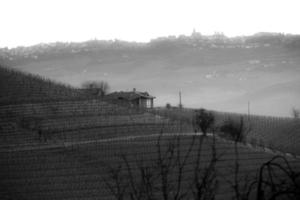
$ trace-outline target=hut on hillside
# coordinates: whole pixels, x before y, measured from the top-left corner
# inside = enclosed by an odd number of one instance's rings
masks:
[[[135,88],[131,91],[127,92],[122,91],[118,92],[114,92],[106,95],[105,98],[107,100],[115,101],[119,103],[130,104],[128,105],[135,106],[141,108],[153,108],[154,103],[154,99],[155,97],[148,94],[150,93],[146,92],[138,92]]]

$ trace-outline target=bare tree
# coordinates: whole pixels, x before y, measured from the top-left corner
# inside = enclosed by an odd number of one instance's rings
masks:
[[[248,185],[248,181],[246,181],[246,184],[242,188],[240,182],[241,182],[240,178],[240,167],[239,158],[238,143],[244,141],[245,141],[246,135],[250,130],[250,126],[248,129],[245,126],[243,117],[241,117],[239,122],[237,122],[231,119],[227,120],[220,128],[220,130],[226,134],[226,137],[228,137],[234,141],[234,152],[235,156],[233,170],[234,176],[234,180],[232,181],[227,181],[233,190],[234,191],[234,195],[236,200],[243,200],[248,198],[248,191],[247,193]]]
[[[191,187],[192,192],[193,196],[193,199],[198,200],[214,200],[215,198],[216,189],[218,185],[218,182],[216,172],[216,166],[217,162],[221,156],[217,156],[214,129],[213,131],[213,135],[211,149],[211,158],[209,162],[207,163],[201,163],[202,146],[204,137],[207,137],[204,135],[199,136],[199,141],[196,158],[196,162],[194,168],[194,176]],[[202,168],[201,169],[201,165],[206,167]]]
[[[284,156],[277,155],[270,160],[261,165],[259,171],[257,180],[255,180],[256,188],[256,200],[262,200],[266,199],[270,200],[283,199],[300,199],[300,173],[293,170],[290,164]]]
[[[284,156],[277,155],[268,161],[261,165],[257,172],[257,176],[250,179],[248,175],[244,177],[241,176],[240,171],[238,144],[240,142],[245,141],[245,137],[252,127],[245,128],[244,121],[241,116],[239,123],[235,122],[232,120],[227,121],[221,128],[221,131],[226,132],[234,141],[234,146],[235,160],[233,168],[233,181],[226,180],[229,184],[233,190],[234,194],[234,199],[239,200],[246,200],[250,199],[263,200],[290,199],[295,199],[295,200],[300,198],[300,173],[293,170],[290,164]],[[243,177],[244,181],[241,181]]]
[[[124,168],[125,168],[123,163],[119,163],[119,165],[115,167],[113,167],[106,165],[107,171],[109,175],[109,178],[105,179],[104,177],[103,181],[104,181],[106,186],[112,195],[118,200],[124,200],[125,198],[125,193],[128,187],[124,180],[126,180],[123,174],[122,175]],[[105,164],[104,162],[103,164]]]
[[[107,94],[110,88],[109,84],[107,82],[103,81],[87,81],[83,83],[82,86],[83,89],[87,89],[89,93],[93,95],[94,96],[99,96],[101,97]]]
[[[209,162],[201,163],[200,159],[201,155],[201,147],[203,138],[208,138],[202,135],[200,140],[196,140],[198,136],[194,135],[191,139],[187,146],[186,145],[182,146],[181,138],[184,137],[178,135],[166,140],[161,132],[155,147],[156,152],[152,160],[144,161],[143,156],[137,153],[135,159],[127,155],[121,155],[120,163],[113,167],[107,167],[108,178],[104,180],[106,185],[110,192],[116,199],[121,200],[127,199],[134,200],[153,200],[158,199],[169,200],[173,200],[196,199],[194,200],[214,199],[217,184],[216,175],[216,164],[218,159],[216,155],[215,139],[213,136],[212,149],[212,155]],[[187,179],[185,173],[190,166],[193,170],[192,178]],[[191,166],[191,161],[195,159],[192,152],[197,151],[196,166]]]

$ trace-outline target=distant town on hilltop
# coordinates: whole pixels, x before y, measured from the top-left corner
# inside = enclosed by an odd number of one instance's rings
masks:
[[[65,42],[43,43],[27,47],[21,46],[13,48],[8,48],[6,47],[0,48],[0,61],[2,64],[13,65],[20,62],[25,62],[31,60],[35,60],[44,59],[50,56],[62,56],[65,54],[73,54],[85,52],[90,52],[102,50],[127,50],[155,48],[184,48],[188,47],[199,48],[255,48],[263,46],[278,45],[282,45],[288,48],[300,48],[300,35],[277,33],[262,32],[249,36],[226,37],[223,33],[217,32],[213,35],[204,35],[194,30],[190,36],[185,35],[161,37],[154,39],[147,43],[137,42],[129,42],[116,39],[114,40],[99,40],[95,39],[82,42]]]

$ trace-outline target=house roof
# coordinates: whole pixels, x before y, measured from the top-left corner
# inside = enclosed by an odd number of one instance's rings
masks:
[[[115,99],[122,98],[128,100],[134,100],[139,98],[154,99],[155,97],[148,94],[150,93],[146,92],[142,92],[134,91],[127,92],[122,91],[118,92],[114,92],[107,95],[105,96],[108,98]]]

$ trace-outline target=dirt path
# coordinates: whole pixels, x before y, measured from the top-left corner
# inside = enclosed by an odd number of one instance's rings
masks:
[[[113,138],[94,140],[81,141],[71,142],[65,142],[49,144],[45,144],[37,143],[33,144],[17,145],[11,145],[7,147],[0,147],[0,153],[5,152],[28,151],[33,150],[53,149],[58,148],[65,148],[74,146],[79,145],[84,145],[96,143],[98,144],[100,143],[104,143],[118,141],[125,141],[132,140],[140,138],[146,138],[157,137],[161,134],[149,134],[151,135],[131,136],[117,137]],[[163,136],[186,135],[184,136],[201,135],[203,134],[201,133],[164,133]],[[213,134],[209,134],[207,135],[211,135]]]

